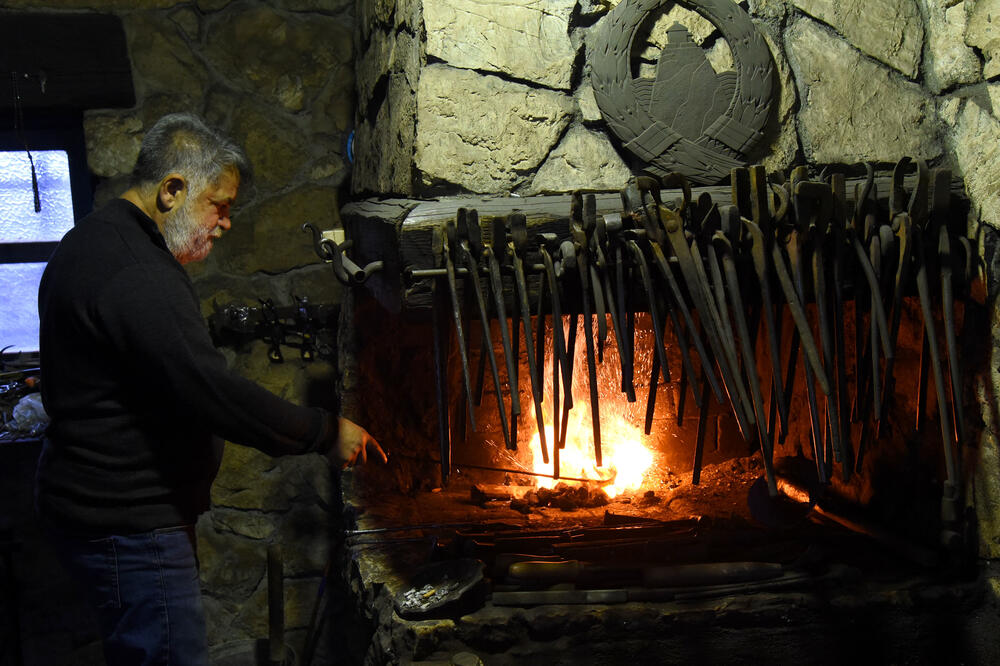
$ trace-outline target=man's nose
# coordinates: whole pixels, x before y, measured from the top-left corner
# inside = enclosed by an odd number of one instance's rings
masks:
[[[223,214],[219,216],[218,222],[218,226],[225,230],[229,230],[231,227],[231,220],[228,214]]]

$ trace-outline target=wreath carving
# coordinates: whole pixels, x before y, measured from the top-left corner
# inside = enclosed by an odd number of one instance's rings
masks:
[[[745,156],[760,144],[770,115],[774,93],[774,64],[768,46],[746,12],[732,0],[682,0],[680,4],[700,14],[718,28],[732,50],[735,70],[715,75],[703,53],[679,23],[668,29],[668,43],[659,57],[656,79],[632,77],[631,54],[634,40],[647,16],[672,0],[624,0],[607,15],[595,37],[591,77],[597,103],[611,131],[622,141],[624,148],[644,162],[648,170],[659,175],[678,171],[695,183],[708,184],[727,179],[732,168],[745,166]]]

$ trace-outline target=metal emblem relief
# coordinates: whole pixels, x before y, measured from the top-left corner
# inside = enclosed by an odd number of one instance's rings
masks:
[[[716,183],[728,177],[732,168],[745,166],[745,156],[764,139],[762,132],[769,119],[774,93],[774,64],[768,46],[746,12],[732,0],[685,0],[680,3],[703,16],[718,28],[732,51],[735,71],[715,73],[701,48],[693,42],[686,28],[677,23],[668,30],[668,42],[658,58],[655,78],[632,78],[633,39],[648,16],[673,0],[623,0],[605,19],[594,40],[591,77],[597,103],[607,124],[628,151],[647,164],[647,170],[660,175],[678,171],[696,183]]]

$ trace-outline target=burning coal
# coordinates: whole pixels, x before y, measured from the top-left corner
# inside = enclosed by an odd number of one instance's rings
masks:
[[[654,461],[654,453],[645,445],[639,403],[630,403],[620,389],[620,366],[613,341],[605,341],[604,360],[597,367],[600,422],[602,437],[602,466],[596,465],[586,358],[584,354],[575,355],[572,386],[573,406],[567,413],[564,447],[558,451],[558,470],[554,452],[555,430],[548,420],[552,414],[554,402],[552,359],[547,358],[545,375],[546,379],[544,399],[546,422],[546,440],[549,444],[549,462],[545,463],[541,455],[540,437],[536,428],[529,447],[533,458],[529,465],[534,472],[552,477],[538,477],[538,487],[552,488],[560,482],[558,476],[592,479],[603,487],[609,498],[640,489]],[[636,367],[649,366],[648,350],[645,358],[636,358]],[[577,341],[582,341],[586,330],[580,322],[576,336]],[[570,317],[564,317],[564,328],[568,337]],[[637,349],[650,349],[650,345],[637,345]]]

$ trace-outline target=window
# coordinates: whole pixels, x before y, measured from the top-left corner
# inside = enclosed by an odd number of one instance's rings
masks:
[[[4,130],[0,132],[0,349],[7,348],[6,352],[35,352],[38,348],[37,290],[47,260],[61,238],[74,225],[74,220],[89,211],[92,204],[82,136],[82,123],[78,114],[68,117],[36,116],[34,126],[20,133]],[[24,148],[25,141],[30,149],[38,186],[40,211],[36,212],[31,164]]]
[[[33,151],[31,162],[26,151],[0,151],[0,243],[6,246],[8,258],[16,260],[0,264],[0,338],[0,346],[15,351],[35,351],[38,346],[37,290],[47,257],[64,233],[72,227],[74,219],[70,184],[68,154],[63,150]],[[37,176],[40,210],[35,212],[32,161]]]
[[[10,345],[19,350],[37,350],[37,281],[53,248],[72,221],[89,213],[93,204],[93,183],[87,167],[82,115],[86,109],[124,109],[136,106],[124,26],[120,17],[109,14],[45,11],[35,12],[4,11],[0,13],[0,156],[0,188],[5,192],[0,199],[0,348]],[[25,145],[31,150],[39,178],[42,213],[35,214],[30,165],[24,171]],[[67,177],[72,205],[66,207]],[[11,4],[0,0],[0,6]]]

